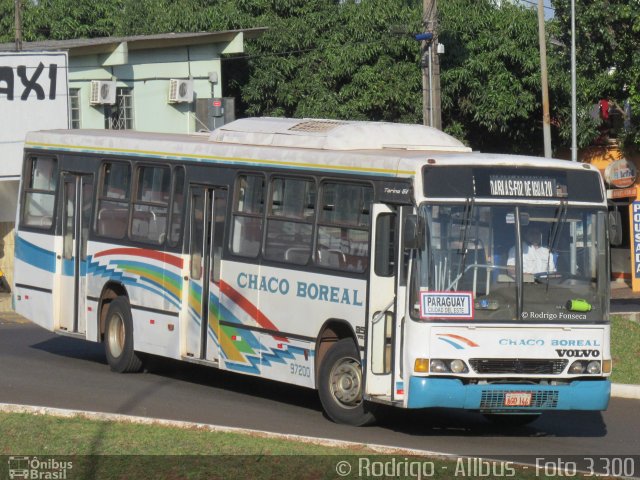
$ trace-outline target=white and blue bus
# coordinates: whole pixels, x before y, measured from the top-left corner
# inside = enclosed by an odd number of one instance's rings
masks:
[[[41,131],[27,134],[16,231],[14,303],[17,313],[58,334],[104,343],[108,363],[115,372],[138,372],[147,353],[318,389],[325,412],[336,422],[360,425],[373,421],[377,403],[409,408],[446,407],[478,411],[498,420],[526,423],[545,411],[607,409],[610,391],[609,261],[606,199],[600,173],[589,165],[530,157],[473,153],[457,140],[437,130],[415,125],[306,119],[258,118],[237,120],[208,134],[182,135],[100,130]]]

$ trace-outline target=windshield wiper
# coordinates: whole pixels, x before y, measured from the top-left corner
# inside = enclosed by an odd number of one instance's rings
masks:
[[[550,264],[552,257],[552,255],[556,248],[557,242],[567,217],[568,203],[566,200],[561,200],[560,204],[557,209],[554,219],[554,224],[549,237],[549,254],[547,260],[546,285],[546,289],[548,292],[550,275]],[[557,270],[557,265],[553,267]]]
[[[468,228],[474,212],[475,202],[475,198],[467,197],[465,204],[461,228],[461,257],[459,266],[456,275],[445,291],[449,291],[455,284],[457,289],[457,283],[464,273],[467,253],[467,242],[469,237],[468,232]]]

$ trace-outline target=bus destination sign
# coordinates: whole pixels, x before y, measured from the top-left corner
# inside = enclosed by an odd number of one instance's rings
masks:
[[[555,178],[526,176],[496,175],[491,175],[489,180],[491,196],[517,197],[553,198],[562,197],[566,197],[566,188],[558,188]]]

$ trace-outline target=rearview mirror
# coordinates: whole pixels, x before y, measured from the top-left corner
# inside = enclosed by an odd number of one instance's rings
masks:
[[[616,208],[615,210],[611,210],[608,214],[609,232],[609,239],[610,245],[615,247],[619,246],[623,243],[622,234],[622,221],[620,211]]]
[[[424,248],[425,238],[425,231],[424,224],[417,215],[409,215],[405,218],[404,227],[404,234],[403,236],[404,240],[403,245],[405,249],[420,249]]]

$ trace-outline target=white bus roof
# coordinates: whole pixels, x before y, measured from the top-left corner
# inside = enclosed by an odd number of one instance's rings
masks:
[[[539,157],[497,154],[485,154],[473,152],[456,139],[440,131],[425,126],[374,122],[352,122],[328,120],[304,120],[276,118],[249,118],[232,122],[208,134],[178,134],[154,133],[125,130],[52,130],[27,133],[25,148],[96,154],[112,153],[118,155],[234,166],[276,168],[354,174],[366,174],[393,177],[409,177],[417,174],[427,162],[437,165],[514,166],[571,169],[596,169],[590,165],[561,160],[544,159]]]
[[[248,118],[234,121],[217,129],[211,133],[210,140],[215,142],[254,145],[333,150],[366,150],[393,149],[422,150],[446,152],[471,152],[471,149],[455,138],[437,129],[420,125],[401,124],[382,122],[349,121],[318,119],[263,118]]]

